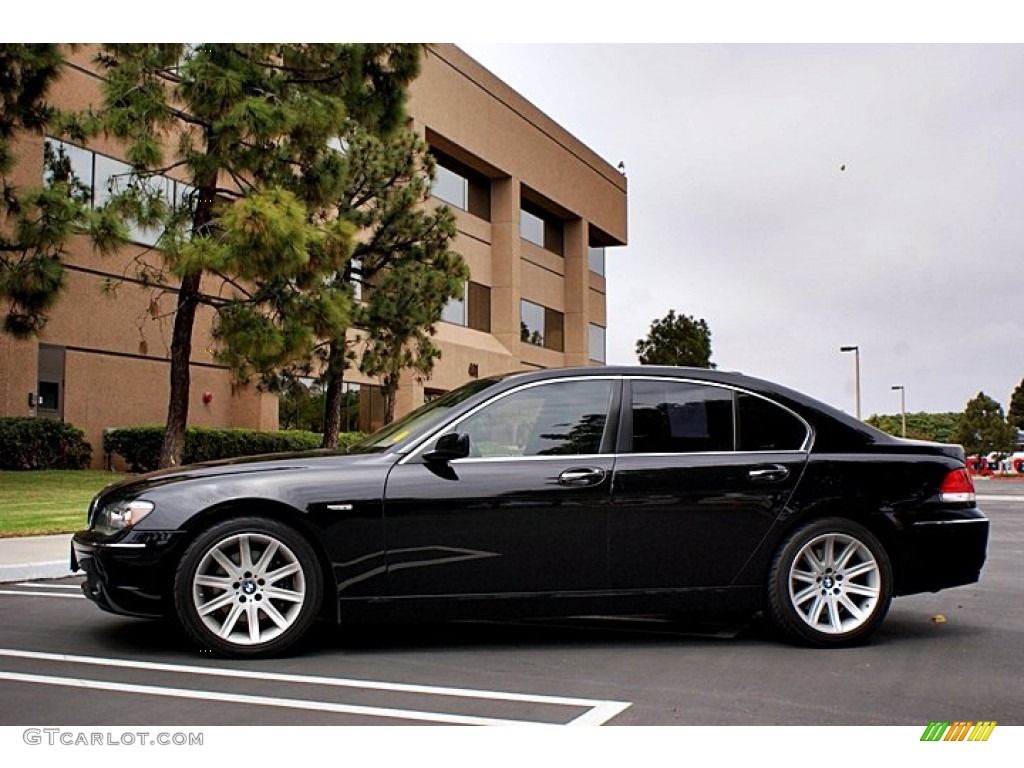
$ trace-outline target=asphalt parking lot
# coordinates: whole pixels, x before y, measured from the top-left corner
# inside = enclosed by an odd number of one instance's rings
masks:
[[[841,650],[808,650],[781,643],[760,622],[744,625],[706,625],[683,621],[590,619],[536,623],[462,623],[339,630],[323,626],[299,652],[284,659],[237,662],[197,653],[166,624],[105,615],[80,595],[76,579],[0,584],[0,725],[140,726],[444,724],[661,725],[926,725],[933,720],[995,720],[1001,725],[1024,725],[1024,568],[1024,482],[978,481],[979,503],[993,522],[988,561],[978,585],[894,600],[888,619],[867,647]]]

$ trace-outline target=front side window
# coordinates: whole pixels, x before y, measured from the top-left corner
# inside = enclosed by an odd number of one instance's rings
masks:
[[[685,453],[730,451],[734,450],[733,395],[732,390],[698,384],[668,380],[634,380],[632,384],[632,449],[634,453]]]
[[[455,430],[469,435],[471,456],[491,458],[594,454],[599,452],[612,393],[612,380],[589,380],[558,382],[525,388],[500,398],[463,420]]]

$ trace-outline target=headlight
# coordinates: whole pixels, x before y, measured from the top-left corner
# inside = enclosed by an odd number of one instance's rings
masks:
[[[154,503],[137,499],[105,505],[97,511],[93,524],[93,529],[99,532],[110,534],[133,527],[148,515],[154,508]]]

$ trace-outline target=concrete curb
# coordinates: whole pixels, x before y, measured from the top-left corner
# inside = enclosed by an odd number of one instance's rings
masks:
[[[58,560],[54,561],[39,562],[16,565],[0,566],[0,583],[23,581],[39,579],[55,579],[64,578],[76,575],[71,570],[67,560]]]

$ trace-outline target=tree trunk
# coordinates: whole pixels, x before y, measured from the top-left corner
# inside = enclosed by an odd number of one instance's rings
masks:
[[[322,447],[328,449],[337,449],[338,440],[341,424],[341,408],[343,397],[343,381],[347,366],[345,355],[345,341],[332,341],[328,355],[327,376],[327,384],[325,394],[324,431]]]
[[[382,394],[384,402],[384,419],[383,424],[386,426],[394,421],[395,404],[398,381],[398,376],[387,376],[382,381]]]
[[[170,387],[166,426],[160,454],[159,467],[166,468],[181,464],[188,416],[191,378],[190,369],[192,334],[199,295],[201,272],[187,274],[182,280],[178,295],[171,346]]]
[[[190,368],[193,331],[197,306],[199,302],[202,270],[197,270],[183,276],[179,289],[173,329],[171,348],[170,385],[167,418],[159,463],[161,469],[181,464],[188,418],[191,377]],[[214,169],[201,179],[196,179],[197,203],[192,222],[193,236],[205,234],[209,224],[213,220],[218,172]],[[212,137],[207,136],[207,154],[216,154],[216,143]]]

